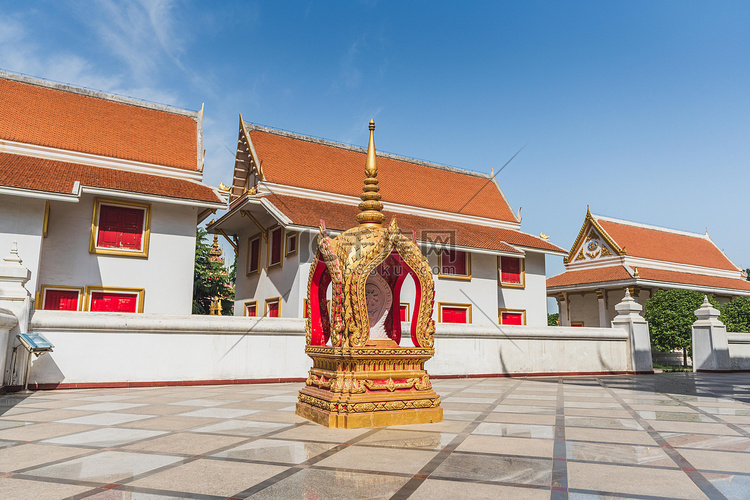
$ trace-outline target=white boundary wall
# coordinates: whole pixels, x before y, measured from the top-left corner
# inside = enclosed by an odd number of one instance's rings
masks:
[[[305,353],[304,320],[288,318],[265,318],[98,313],[47,311],[36,311],[32,316],[30,330],[45,336],[55,347],[53,352],[33,360],[29,384],[107,384],[163,382],[239,381],[305,378],[312,362]],[[429,374],[437,376],[562,373],[619,372],[628,371],[629,345],[627,331],[616,328],[524,327],[439,324],[436,333],[436,356],[427,363]]]
[[[728,332],[727,335],[728,344],[731,367],[732,370],[750,371],[750,333],[734,333]]]

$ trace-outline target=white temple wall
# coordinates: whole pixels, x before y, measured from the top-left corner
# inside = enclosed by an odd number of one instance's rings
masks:
[[[89,253],[94,201],[94,196],[84,195],[79,203],[50,202],[48,237],[44,239],[38,283],[31,290],[40,291],[42,285],[53,285],[82,287],[91,286],[144,288],[144,313],[191,314],[197,209],[191,206],[151,202],[149,251],[147,258]]]
[[[31,279],[26,285],[27,289],[33,292],[36,288],[43,241],[43,227],[45,200],[41,199],[15,196],[11,196],[3,194],[0,198],[0,255],[6,256],[15,240],[18,244],[18,253],[23,261],[23,265],[31,271]],[[72,202],[67,205],[77,205]]]
[[[163,382],[254,381],[276,379],[305,379],[312,362],[304,353],[305,336],[303,319],[160,315],[150,314],[138,315],[57,311],[37,311],[32,316],[30,330],[45,336],[55,345],[54,352],[33,360],[30,383],[69,386]],[[556,373],[607,373],[627,370],[628,345],[626,332],[618,328],[583,328],[506,326],[438,324],[436,334],[436,356],[425,365],[432,376],[448,376]]]
[[[732,370],[750,371],[750,333],[741,333],[727,332],[727,336],[731,366]]]
[[[592,291],[584,294],[578,293],[569,293],[568,296],[571,325],[577,323],[583,323],[584,327],[599,327],[599,313],[598,302],[596,294]],[[613,311],[608,317],[612,318],[617,314]]]
[[[526,325],[533,326],[547,326],[546,282],[545,259],[544,254],[527,252],[525,259],[525,284],[524,288],[502,287],[497,287],[498,303],[498,309],[505,309],[524,310],[526,314]],[[497,278],[497,268],[494,274]]]

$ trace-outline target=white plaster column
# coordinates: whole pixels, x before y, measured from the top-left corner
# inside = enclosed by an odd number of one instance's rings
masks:
[[[710,304],[706,296],[704,302],[699,309],[694,312],[697,318],[692,327],[693,371],[731,371],[731,361],[729,353],[727,333],[725,325],[718,319],[720,312]]]
[[[608,318],[606,300],[606,291],[602,289],[597,289],[596,292],[598,302],[599,316],[599,327],[606,328],[609,323]]]
[[[31,295],[24,286],[31,276],[30,270],[23,266],[17,250],[17,245],[14,241],[9,255],[5,257],[0,265],[0,324],[7,323],[15,323],[8,327],[8,332],[3,336],[4,328],[0,325],[0,367],[3,371],[3,385],[9,385],[11,376],[9,372],[8,361],[12,348],[13,340],[18,333],[27,333],[32,304]],[[10,314],[15,318],[15,322],[10,319]]]
[[[643,307],[634,300],[626,288],[625,298],[614,307],[618,314],[611,322],[613,328],[623,328],[628,332],[629,336],[628,344],[629,352],[629,356],[628,369],[636,373],[653,373],[653,368],[651,352],[650,336],[648,324],[641,314]]]
[[[559,326],[570,326],[570,321],[568,315],[568,304],[567,297],[565,293],[559,293],[556,298],[557,298],[559,311]]]

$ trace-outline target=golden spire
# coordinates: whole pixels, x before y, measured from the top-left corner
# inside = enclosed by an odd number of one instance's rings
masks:
[[[360,212],[356,217],[357,222],[362,226],[381,226],[385,217],[382,213],[383,204],[380,202],[381,198],[378,187],[376,157],[374,142],[374,131],[375,127],[374,120],[370,120],[369,125],[370,133],[365,171],[366,176],[364,183],[363,192],[360,197],[362,201],[359,205]]]

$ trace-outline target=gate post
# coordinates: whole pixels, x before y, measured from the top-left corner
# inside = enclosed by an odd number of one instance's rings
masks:
[[[699,309],[694,312],[697,319],[692,326],[693,372],[704,371],[731,371],[731,366],[726,327],[718,318],[721,313],[711,305],[706,296],[703,303]]]

